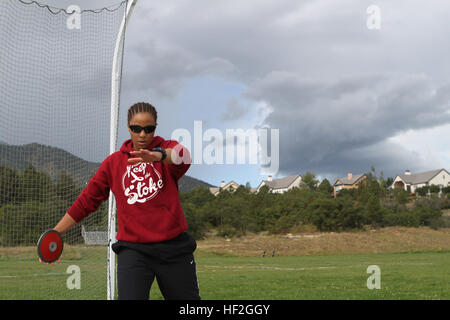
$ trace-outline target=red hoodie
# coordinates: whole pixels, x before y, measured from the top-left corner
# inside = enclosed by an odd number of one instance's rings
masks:
[[[117,206],[118,227],[117,240],[139,243],[159,242],[171,239],[186,231],[188,226],[181,205],[178,190],[178,180],[183,176],[190,166],[190,152],[175,140],[165,140],[159,136],[155,136],[148,148],[150,151],[153,147],[172,148],[178,145],[181,150],[178,154],[186,160],[180,164],[168,164],[161,162],[157,162],[129,164],[127,160],[134,157],[130,155],[133,146],[131,138],[124,142],[120,150],[107,157],[101,164],[95,175],[91,179],[88,184],[67,212],[77,223],[96,210],[104,200],[108,199],[111,190],[115,197]]]

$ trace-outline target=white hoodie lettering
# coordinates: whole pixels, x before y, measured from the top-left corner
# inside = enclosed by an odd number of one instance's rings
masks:
[[[128,204],[143,203],[153,198],[164,185],[161,175],[154,167],[152,163],[137,163],[139,164],[128,165],[123,176],[122,182],[124,193],[128,198]]]

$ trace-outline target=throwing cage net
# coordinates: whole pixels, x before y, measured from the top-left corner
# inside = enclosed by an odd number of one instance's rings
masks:
[[[36,245],[40,235],[45,231],[54,227],[77,198],[103,160],[112,152],[110,146],[113,121],[111,117],[114,61],[119,65],[116,82],[120,82],[121,60],[123,55],[115,56],[118,44],[123,47],[121,29],[125,20],[129,1],[124,1],[110,7],[96,10],[85,10],[73,6],[65,9],[56,9],[33,1],[15,0],[2,0],[0,4],[0,227],[0,299],[107,299],[108,231],[108,201],[104,202],[99,209],[63,235],[64,247],[60,262],[50,266],[39,262]]]

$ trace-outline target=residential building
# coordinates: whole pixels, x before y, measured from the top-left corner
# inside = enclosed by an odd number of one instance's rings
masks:
[[[415,193],[415,189],[426,186],[437,185],[441,187],[441,188],[445,187],[450,186],[450,174],[446,169],[442,168],[438,169],[419,173],[412,174],[410,170],[405,170],[404,174],[400,174],[396,176],[393,183],[389,188],[402,188],[406,191],[413,193]]]
[[[217,196],[220,192],[222,190],[227,190],[232,191],[236,190],[239,186],[240,185],[233,181],[228,182],[230,183],[225,184],[225,181],[222,181],[220,187],[209,187],[210,192],[214,195]]]
[[[293,176],[282,177],[284,178],[273,179],[272,176],[268,176],[268,180],[263,180],[256,189],[256,192],[260,192],[259,191],[263,186],[267,186],[272,193],[283,193],[295,187],[299,187],[302,180],[302,179],[301,175],[291,175]]]
[[[352,175],[354,174],[348,172],[347,177],[345,177],[337,179],[333,185],[333,190],[334,188],[333,194],[335,198],[340,190],[346,189],[348,189],[357,188],[360,184],[360,183],[366,179],[367,179],[367,175],[363,173],[363,174]]]
[[[261,182],[258,187],[254,188],[250,188],[250,193],[257,193],[264,185],[268,187],[270,192],[275,193],[283,193],[295,187],[299,187],[302,180],[302,177],[299,175],[294,175],[292,176],[288,176],[283,178],[273,179],[272,176],[268,176],[268,179]],[[209,189],[212,194],[217,196],[221,190],[228,190],[232,191],[236,190],[240,185],[233,181],[226,183],[223,180],[220,187],[210,187]]]

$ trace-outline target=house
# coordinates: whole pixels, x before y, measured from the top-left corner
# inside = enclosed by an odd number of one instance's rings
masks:
[[[293,176],[289,176],[282,178],[277,179],[273,179],[272,176],[268,176],[268,180],[263,180],[257,188],[250,188],[250,193],[257,193],[264,185],[268,186],[270,192],[275,193],[283,193],[290,189],[295,187],[299,187],[302,180],[302,177],[299,175],[295,175]],[[225,185],[225,181],[221,181],[221,187],[210,187],[209,189],[212,194],[216,196],[218,195],[220,191],[224,190],[228,190],[232,191],[236,190],[240,185],[233,181],[231,181]]]
[[[361,174],[353,175],[352,173],[348,173],[346,177],[337,179],[333,185],[334,192],[333,190],[334,198],[340,190],[344,189],[348,189],[357,188],[360,184],[360,183],[366,179],[367,179],[367,175],[365,174]]]
[[[429,171],[413,174],[407,169],[404,174],[400,174],[396,176],[393,183],[389,188],[402,188],[406,191],[414,193],[416,189],[421,187],[433,185],[437,185],[441,187],[445,187],[450,186],[450,176],[449,172],[445,168],[438,169]]]
[[[233,181],[228,182],[230,183],[225,184],[225,180],[221,182],[221,187],[209,187],[210,192],[214,195],[217,196],[221,190],[227,190],[232,191],[236,190],[239,186],[240,185]]]
[[[263,186],[267,186],[272,193],[283,193],[295,187],[299,187],[302,180],[302,179],[301,175],[292,175],[294,176],[289,176],[277,179],[273,179],[272,176],[268,176],[268,180],[263,180],[256,189],[256,192],[260,192],[259,191]]]

